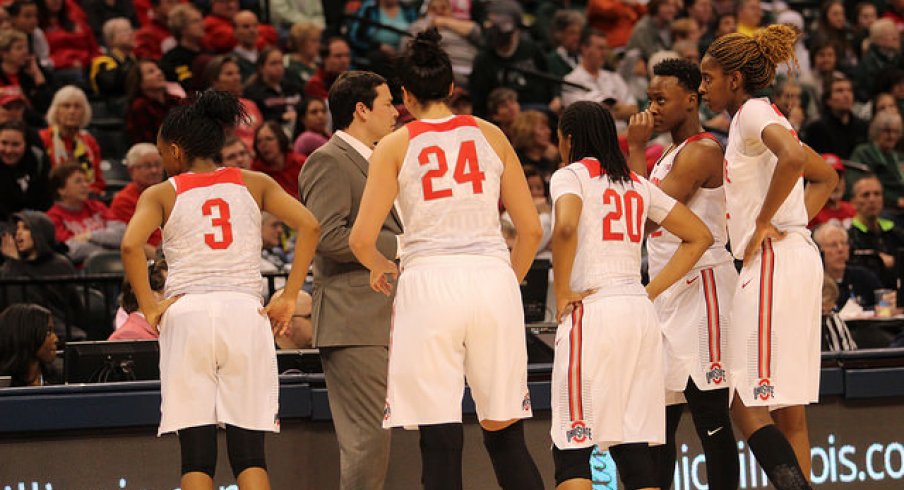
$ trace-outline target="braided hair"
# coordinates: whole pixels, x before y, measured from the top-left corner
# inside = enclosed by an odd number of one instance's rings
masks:
[[[580,101],[567,106],[559,121],[559,129],[564,137],[571,136],[571,147],[569,155],[564,155],[570,163],[589,157],[597,159],[611,182],[620,182],[627,183],[631,181],[631,173],[624,156],[619,148],[617,133],[614,120],[610,112],[598,102]]]
[[[799,32],[796,28],[787,25],[773,24],[749,36],[738,33],[729,34],[716,39],[708,49],[706,55],[712,57],[722,68],[727,73],[738,71],[743,75],[745,92],[753,93],[769,86],[774,80],[777,66],[783,63],[793,64],[799,69],[794,48]]]

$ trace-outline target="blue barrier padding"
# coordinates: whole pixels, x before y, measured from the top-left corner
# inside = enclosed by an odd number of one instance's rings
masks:
[[[853,369],[845,369],[845,398],[850,399],[877,398],[904,396],[904,367],[891,367],[889,368]]]

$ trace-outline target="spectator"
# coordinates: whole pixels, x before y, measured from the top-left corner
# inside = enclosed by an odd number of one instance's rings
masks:
[[[276,48],[264,48],[258,60],[256,73],[250,80],[244,92],[245,97],[253,101],[258,107],[264,120],[269,121],[276,121],[284,127],[285,134],[293,134],[297,118],[297,106],[302,100],[301,87],[296,81],[286,77],[282,52]]]
[[[889,0],[886,5],[887,8],[881,18],[886,18],[892,20],[899,31],[899,32],[904,31],[904,0]]]
[[[304,93],[309,97],[314,97],[327,100],[329,89],[339,75],[349,70],[351,58],[349,45],[343,38],[337,37],[328,39],[320,54],[321,61],[322,65],[317,71],[308,81],[304,88]]]
[[[89,198],[89,183],[83,168],[76,164],[63,164],[53,169],[50,174],[50,186],[55,195],[56,203],[46,212],[55,225],[55,240],[66,244],[68,250],[66,254],[74,264],[79,265],[93,254],[106,250],[118,250],[125,228],[125,223],[117,220],[103,202]]]
[[[797,61],[797,65],[793,67],[788,63],[783,64],[776,67],[776,74],[787,77],[793,76],[792,71],[799,73],[807,73],[811,71],[811,66],[809,52],[805,40],[805,36],[798,36],[794,46],[794,50]],[[786,10],[779,13],[776,18],[775,23],[789,25],[795,28],[800,32],[804,32],[805,21],[802,15],[798,12],[794,10]]]
[[[91,191],[98,195],[102,195],[106,185],[101,166],[101,150],[95,138],[85,129],[90,123],[92,112],[85,93],[79,87],[68,85],[56,92],[46,116],[48,127],[40,131],[40,136],[43,141],[53,167],[66,163],[76,163],[83,168],[88,179]]]
[[[55,230],[52,222],[44,213],[37,211],[22,211],[13,215],[15,233],[4,233],[0,249],[5,259],[0,271],[0,278],[28,278],[34,281],[22,287],[18,285],[6,288],[5,295],[0,296],[9,304],[25,302],[37,303],[49,309],[54,317],[54,328],[57,335],[67,341],[85,339],[84,331],[75,326],[82,317],[83,308],[79,294],[72,284],[50,284],[41,282],[41,279],[55,277],[70,277],[76,275],[76,270],[68,259],[57,251],[60,246],[54,239]],[[72,332],[72,337],[66,337],[66,321]]]
[[[157,132],[163,119],[169,110],[179,104],[180,98],[170,93],[164,74],[155,61],[151,60],[139,60],[129,73],[126,80],[129,103],[125,116],[125,125],[126,131],[132,143],[149,142],[156,143]]]
[[[809,228],[814,229],[823,224],[829,223],[838,225],[842,227],[846,230],[850,228],[852,220],[855,215],[855,211],[852,205],[848,201],[844,201],[843,197],[846,191],[845,168],[844,164],[840,158],[836,155],[826,153],[822,155],[823,159],[836,170],[840,177],[835,188],[824,206],[813,218],[808,225]]]
[[[252,170],[263,172],[274,178],[286,192],[298,199],[298,176],[305,161],[305,157],[297,154],[291,149],[290,141],[278,122],[268,120],[259,127],[255,135],[254,148],[256,157],[252,165]]]
[[[20,87],[16,86],[7,86],[5,87],[0,87],[0,123],[4,123],[13,121],[25,124],[26,138],[26,145],[41,158],[46,158],[46,153],[43,142],[38,132],[35,128],[28,126],[25,117],[28,109],[25,97],[23,95]]]
[[[884,201],[888,207],[899,209],[904,208],[904,179],[900,167],[904,160],[904,156],[895,149],[901,140],[902,134],[902,119],[900,114],[890,111],[884,111],[876,114],[870,124],[869,131],[869,142],[861,144],[855,148],[850,158],[854,162],[862,163],[868,167],[868,173],[875,175],[880,181],[884,190]]]
[[[88,23],[91,28],[95,38],[104,38],[103,27],[109,20],[120,18],[126,19],[131,27],[138,28],[139,24],[133,1],[129,0],[83,0],[82,4],[86,13]]]
[[[776,81],[771,98],[775,105],[788,120],[791,124],[795,131],[799,132],[806,120],[806,114],[801,104],[801,99],[802,89],[799,83],[793,78],[784,78]]]
[[[870,42],[869,46],[856,70],[857,93],[857,100],[865,101],[869,100],[879,91],[878,80],[880,76],[895,68],[901,68],[904,63],[901,53],[901,36],[891,19],[880,19],[873,23],[870,29]]]
[[[851,263],[868,269],[875,273],[885,287],[895,289],[897,277],[895,270],[895,255],[898,249],[904,246],[904,232],[898,228],[892,220],[880,217],[883,207],[883,195],[882,184],[876,176],[865,176],[854,183],[852,192],[853,196],[852,200],[856,213],[848,232],[850,239],[852,256]]]
[[[287,52],[284,58],[284,63],[288,77],[296,80],[303,86],[311,79],[316,72],[318,55],[321,49],[321,37],[323,30],[322,26],[312,22],[301,21],[291,26],[287,41]]]
[[[254,132],[262,123],[264,118],[256,103],[250,99],[242,97],[242,78],[240,72],[239,63],[235,57],[230,55],[220,55],[210,60],[205,67],[204,78],[212,89],[231,93],[237,97],[244,108],[247,117],[234,128],[235,134],[249,147],[253,145]]]
[[[53,329],[53,319],[50,311],[36,304],[15,304],[5,309],[0,315],[0,375],[11,376],[11,387],[30,386],[41,386],[49,383],[55,376],[51,366],[56,357],[58,338]]]
[[[0,86],[19,86],[31,108],[38,113],[43,113],[49,105],[54,92],[52,85],[48,83],[44,74],[34,57],[29,55],[26,35],[16,30],[9,29],[0,32]]]
[[[407,32],[410,26],[417,18],[416,10],[407,5],[402,5],[400,0],[363,0],[355,15],[366,20],[354,20],[350,23],[348,31],[348,40],[358,56],[368,56],[375,52],[379,52],[387,56],[395,56],[400,48],[401,36],[398,31]],[[392,29],[380,28],[381,24],[387,26]]]
[[[288,272],[291,268],[291,260],[282,247],[282,240],[285,230],[283,223],[275,216],[267,212],[262,212],[261,221],[261,236],[262,240],[261,263],[261,272]]]
[[[533,201],[537,209],[543,234],[538,247],[537,255],[545,253],[549,245],[552,233],[552,211],[550,198],[546,179],[541,171],[536,167],[527,163],[523,168],[524,172]],[[501,216],[501,222],[505,233],[505,228],[509,227],[513,239],[516,234],[511,218],[508,212],[503,212]]]
[[[711,26],[709,30],[705,32],[701,38],[699,49],[701,53],[705,53],[711,43],[716,39],[724,35],[736,32],[737,28],[737,24],[736,17],[733,12],[719,14],[715,23]]]
[[[487,114],[486,100],[483,95],[500,86],[512,88],[517,92],[519,101],[522,105],[551,110],[556,113],[562,104],[555,95],[558,88],[541,79],[534,77],[530,72],[539,72],[543,73],[547,72],[546,58],[540,48],[528,39],[521,37],[520,28],[522,17],[521,7],[515,2],[508,0],[498,0],[489,4],[487,8],[487,43],[479,52],[474,62],[469,80],[469,92],[475,96],[474,105],[474,113],[480,116]]]
[[[151,18],[136,32],[136,41],[135,54],[139,59],[144,58],[155,60],[159,60],[165,52],[175,46],[176,42],[172,35],[168,26],[168,17],[171,10],[180,3],[179,0],[151,0],[152,10]]]
[[[672,51],[678,54],[680,58],[689,61],[694,64],[699,65],[701,59],[700,57],[699,44],[692,42],[689,40],[677,40],[672,47]],[[635,93],[635,99],[637,96]]]
[[[511,143],[517,154],[522,165],[528,164],[539,170],[548,177],[558,166],[558,150],[551,140],[551,131],[549,125],[548,117],[543,113],[531,110],[520,113],[515,119],[511,127]]]
[[[873,99],[871,106],[871,114],[874,116],[881,112],[890,111],[900,115],[901,111],[894,96],[887,92],[879,92]]]
[[[14,213],[27,209],[47,210],[52,203],[49,181],[50,164],[45,155],[30,150],[26,140],[26,126],[20,121],[10,121],[0,124],[0,196],[0,223],[6,223]]]
[[[155,145],[148,143],[139,143],[132,146],[126,154],[125,162],[131,182],[114,196],[110,208],[115,219],[128,223],[134,213],[140,194],[153,185],[163,181],[163,168],[162,159]],[[157,230],[149,237],[145,251],[148,258],[153,258],[162,238],[160,230]]]
[[[836,70],[837,66],[838,50],[830,41],[826,40],[811,44],[810,58],[813,62],[812,70],[801,74],[799,78],[802,88],[807,95],[808,103],[806,107],[806,113],[812,117],[818,117],[821,111],[821,102],[823,98],[823,90],[832,79],[844,75]]]
[[[804,129],[802,139],[818,153],[833,153],[844,159],[849,158],[855,146],[867,140],[867,123],[854,115],[852,111],[854,102],[853,85],[849,79],[839,74],[829,81],[823,92],[823,109],[821,117],[808,124]]]
[[[323,100],[314,98],[306,98],[299,106],[299,111],[301,115],[301,126],[303,131],[295,141],[293,146],[295,153],[306,157],[311,154],[315,150],[327,142],[330,137],[330,133],[327,129],[327,113],[326,104]]]
[[[649,59],[657,51],[669,49],[672,43],[670,28],[678,9],[675,0],[650,0],[647,6],[647,14],[637,21],[633,29],[625,50],[636,49],[640,50],[645,59]]]
[[[201,14],[192,4],[181,4],[172,8],[169,13],[167,24],[178,44],[164,54],[160,60],[160,66],[167,80],[178,83],[188,92],[193,89],[193,76],[192,69],[195,59],[201,54],[204,35],[204,26]]]
[[[269,2],[270,14],[270,21],[273,25],[285,27],[293,26],[299,23],[310,23],[320,27],[322,29],[325,25],[325,21],[322,0],[272,0]]]
[[[631,93],[623,78],[619,75],[603,68],[607,46],[606,38],[601,32],[590,30],[583,34],[581,44],[581,64],[564,79],[591,89],[586,91],[570,87],[564,88],[562,97],[563,105],[567,106],[579,100],[586,100],[600,102],[608,107],[616,119],[626,120],[637,111],[637,101]]]
[[[139,340],[149,340],[159,338],[159,331],[148,323],[139,308],[138,301],[128,279],[124,279],[121,288],[120,306],[128,316],[124,323],[114,330],[107,340],[112,341]],[[156,300],[162,300],[168,267],[164,259],[154,261],[148,268],[149,283]]]
[[[236,42],[235,46],[232,52],[233,57],[237,60],[241,75],[241,81],[244,82],[255,72],[258,59],[260,53],[256,45],[259,22],[257,16],[251,11],[244,10],[237,13],[233,19],[234,31],[234,35]]]
[[[220,158],[222,166],[227,167],[235,167],[250,170],[252,163],[252,156],[243,140],[233,135],[227,138],[222,149]]]
[[[822,292],[822,305],[821,350],[831,352],[857,349],[857,345],[852,336],[846,324],[834,307],[840,294],[837,284],[830,277],[824,277]]]
[[[849,264],[850,252],[848,233],[844,228],[836,224],[828,223],[819,227],[814,231],[813,238],[819,247],[823,255],[824,271],[826,278],[830,279],[837,285],[840,292],[834,306],[837,311],[841,310],[850,299],[854,299],[862,308],[871,309],[875,304],[874,290],[882,288],[882,284],[874,273],[865,268]]]
[[[851,41],[852,33],[847,27],[845,9],[843,0],[828,0],[821,5],[819,15],[816,22],[816,28],[810,35],[812,41],[817,42],[821,40],[827,40],[837,47],[840,55],[838,63],[842,70],[848,70],[857,64],[856,52]]]
[[[737,32],[750,36],[761,27],[763,16],[761,4],[760,0],[739,0],[736,5],[735,13],[737,25]]]
[[[136,62],[136,58],[133,52],[135,45],[135,33],[128,19],[121,17],[108,20],[103,27],[103,36],[107,49],[106,54],[93,59],[89,75],[90,84],[95,95],[101,95],[105,98],[126,96],[126,79],[129,72]]]
[[[517,92],[507,87],[500,87],[492,90],[487,98],[487,110],[490,121],[497,125],[507,136],[511,137],[511,126],[515,119],[521,112]]]
[[[478,24],[468,19],[459,19],[453,16],[450,0],[428,0],[427,5],[426,16],[414,21],[408,28],[410,33],[415,34],[431,27],[437,28],[442,37],[441,46],[449,56],[457,86],[466,87],[471,72],[473,61],[483,40],[481,30]]]
[[[12,27],[20,31],[28,37],[29,51],[34,55],[40,66],[46,69],[53,69],[53,63],[50,57],[50,48],[44,33],[38,25],[38,8],[34,0],[15,0],[5,7],[9,14]]]
[[[690,0],[686,6],[688,16],[696,21],[701,33],[701,35],[712,28],[715,18],[712,2],[711,0]]]
[[[670,25],[672,44],[672,49],[674,49],[674,43],[680,41],[689,41],[697,45],[702,37],[703,32],[696,20],[691,17],[684,17],[673,20]]]
[[[878,19],[877,7],[874,3],[867,1],[862,1],[856,5],[855,15],[856,25],[853,32],[852,44],[859,59],[861,59],[863,54],[865,53],[869,44],[869,35],[872,24]]]
[[[644,4],[640,2],[617,0],[588,0],[587,5],[587,17],[588,23],[593,29],[607,33],[608,44],[613,48],[619,48],[625,46],[631,36],[634,25],[645,12]]]
[[[204,35],[202,45],[209,51],[215,54],[222,54],[230,52],[236,45],[233,20],[240,7],[239,0],[212,0],[210,6],[210,14],[205,17],[203,21]],[[257,26],[256,47],[262,49],[268,46],[276,46],[278,41],[276,31],[270,24]]]
[[[53,64],[55,78],[65,83],[83,84],[86,70],[90,65],[91,60],[100,54],[99,48],[95,37],[88,24],[84,13],[76,3],[65,0],[37,0],[39,15],[39,26],[45,34],[50,50],[50,57]]]
[[[561,9],[556,12],[553,18],[551,26],[551,37],[555,45],[554,50],[547,55],[548,72],[559,77],[564,77],[577,67],[580,62],[580,42],[581,34],[585,27],[586,19],[579,11],[568,9]]]

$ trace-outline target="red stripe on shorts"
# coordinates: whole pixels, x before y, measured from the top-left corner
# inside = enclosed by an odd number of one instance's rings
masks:
[[[717,295],[717,291],[713,269],[708,268],[701,271],[704,290],[708,324],[708,337],[710,362],[720,362],[721,358],[720,328],[719,305]]]
[[[774,254],[770,239],[766,238],[762,246],[759,309],[759,327],[758,334],[759,354],[758,359],[759,375],[760,379],[768,379],[771,375],[771,326],[773,303]]]
[[[572,322],[572,326],[570,334],[570,351],[568,373],[568,385],[570,421],[583,420],[582,395],[581,357],[583,308],[582,303],[578,302],[574,306],[571,316]]]

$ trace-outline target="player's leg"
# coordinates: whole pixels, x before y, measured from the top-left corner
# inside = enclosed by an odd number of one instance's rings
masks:
[[[643,442],[639,443],[628,443],[611,446],[609,450],[618,470],[619,476],[626,490],[647,490],[658,489],[657,476],[652,452],[648,443]]]
[[[734,489],[738,488],[740,471],[737,450],[737,443],[734,434],[729,413],[729,389],[725,388],[704,391],[699,389],[691,379],[685,393],[695,426],[705,454],[709,488],[713,490]]]
[[[731,408],[732,419],[747,441],[751,450],[765,472],[770,482],[779,490],[809,490],[810,486],[801,469],[796,456],[792,447],[780,430],[774,425],[766,406],[745,406],[737,392]]]
[[[181,475],[180,483],[182,490],[212,490],[217,458],[217,425],[205,425],[178,430],[181,456]]]
[[[463,428],[461,423],[448,423],[444,424],[424,425],[419,426],[422,467],[422,476],[421,480],[425,490],[460,490],[462,486],[462,466]]]
[[[785,407],[775,410],[771,413],[776,425],[786,437],[793,448],[804,476],[809,480],[811,475],[811,459],[810,444],[808,436],[808,428],[806,416],[806,410],[803,405]]]
[[[585,448],[571,449],[560,449],[553,444],[552,449],[555,473],[556,490],[592,490],[592,474],[590,464],[590,460],[594,447],[593,445]]]
[[[671,488],[673,482],[677,451],[676,438],[677,429],[681,419],[685,404],[676,404],[666,406],[666,440],[665,444],[651,447],[658,476],[657,482],[659,487],[663,489],[667,489]]]
[[[245,429],[227,424],[226,430],[228,455],[233,474],[236,479],[240,490],[269,490],[270,486],[267,471],[264,444],[264,432]]]

